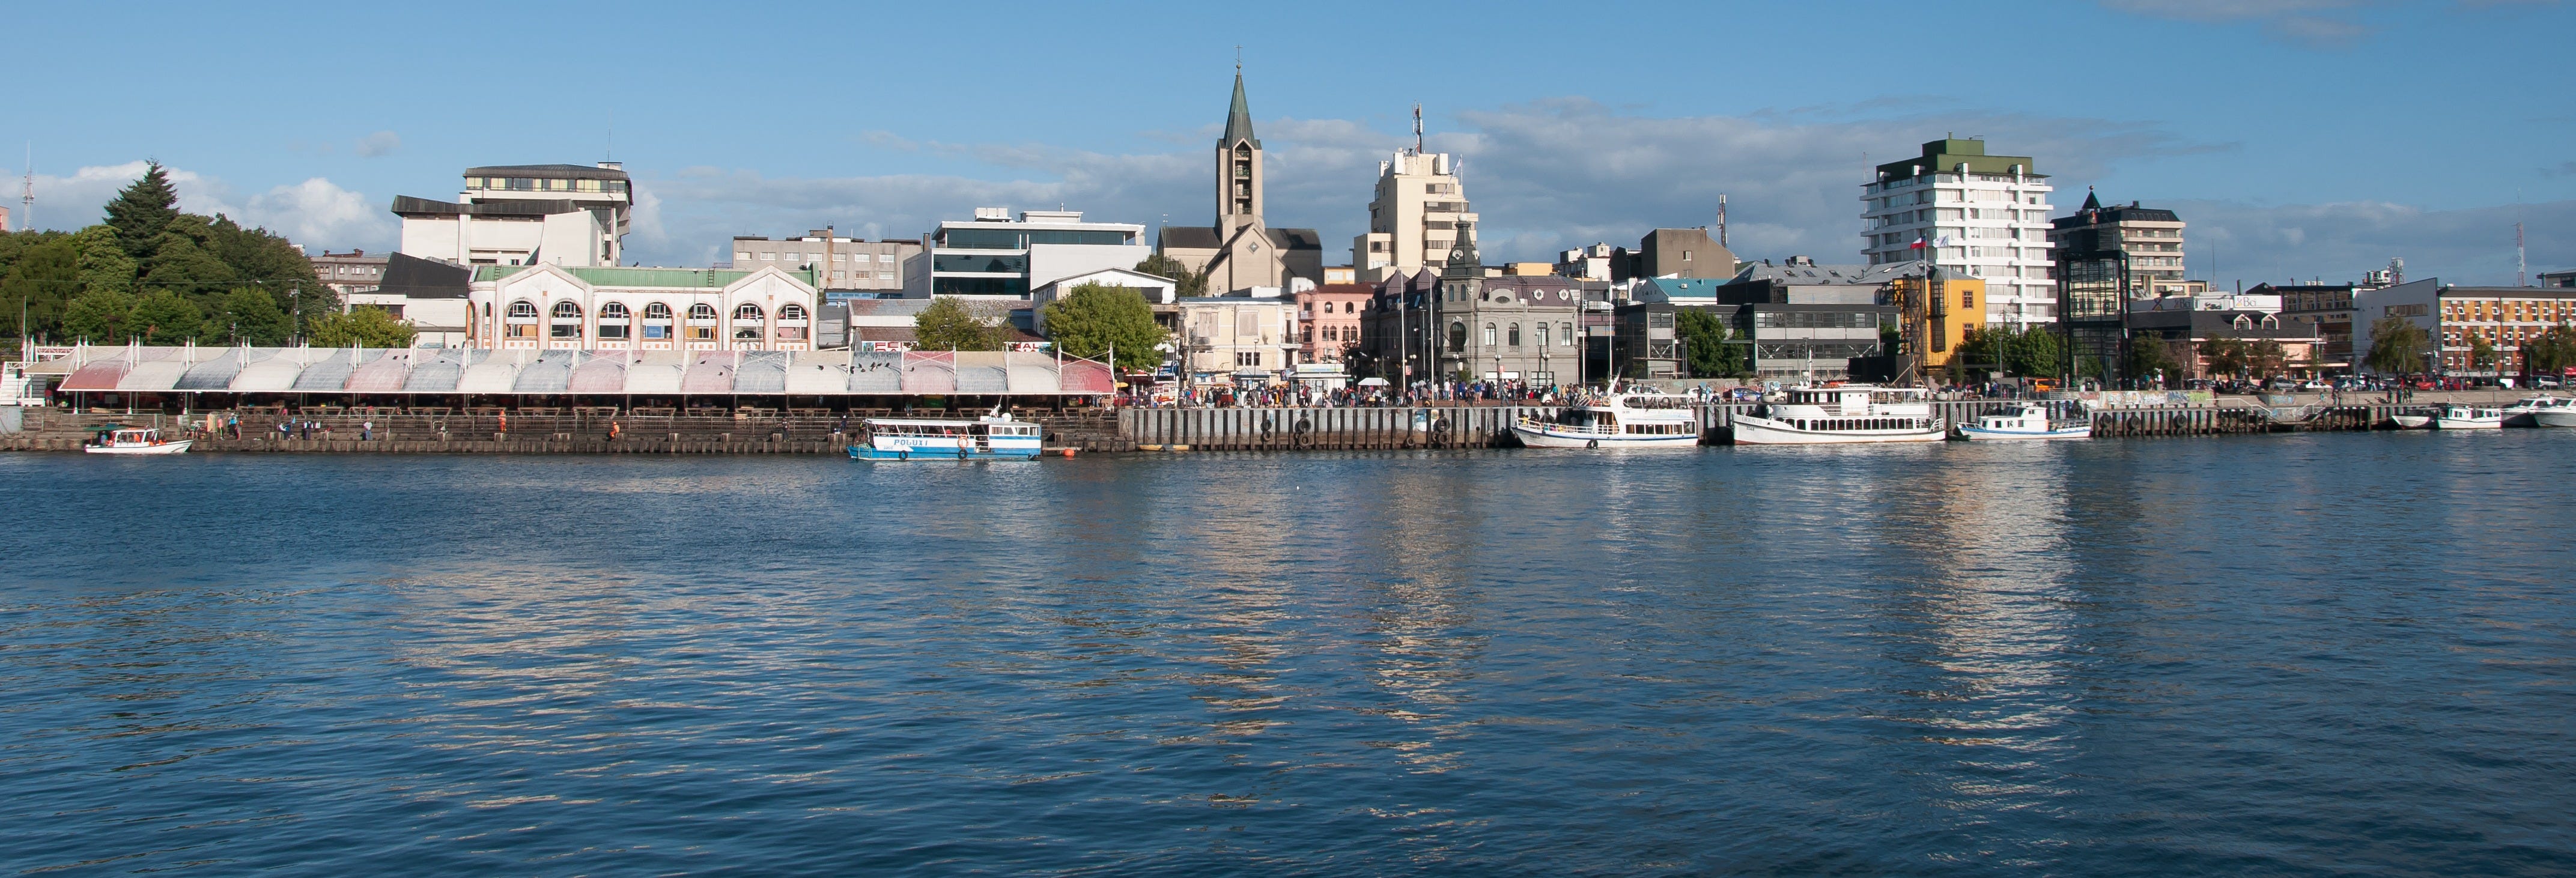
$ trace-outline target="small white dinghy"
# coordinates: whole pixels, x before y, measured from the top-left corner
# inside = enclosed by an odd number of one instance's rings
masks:
[[[87,453],[142,455],[183,453],[191,446],[193,439],[165,440],[157,428],[121,426],[103,431],[82,449]]]
[[[2430,428],[2434,419],[2433,415],[2425,412],[2424,411],[2401,411],[2390,416],[2390,420],[2398,429],[2409,430]]]
[[[2000,440],[2060,440],[2089,438],[2091,429],[2090,419],[2053,426],[2048,410],[2044,407],[2027,405],[1978,416],[1974,424],[1963,424],[1954,429],[1957,438],[1975,441]]]

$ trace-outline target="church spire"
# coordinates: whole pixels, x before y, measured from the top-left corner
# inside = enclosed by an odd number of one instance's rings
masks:
[[[1234,82],[1232,101],[1220,146],[1231,146],[1239,140],[1250,140],[1252,148],[1259,149],[1261,145],[1254,133],[1239,63]]]

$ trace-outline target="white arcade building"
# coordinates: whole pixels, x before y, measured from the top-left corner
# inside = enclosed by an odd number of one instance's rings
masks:
[[[818,295],[808,273],[796,273],[769,266],[747,271],[663,268],[537,266],[478,266],[468,292],[470,317],[466,345],[473,348],[614,351],[814,351]]]

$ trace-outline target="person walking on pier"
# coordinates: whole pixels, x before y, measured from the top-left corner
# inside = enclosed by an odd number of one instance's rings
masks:
[[[608,441],[612,443],[616,442],[622,434],[622,426],[620,422],[613,419],[610,423],[608,433]]]
[[[361,441],[372,441],[372,420],[362,421],[362,426]]]
[[[226,424],[229,436],[233,440],[237,441],[241,439],[240,420],[238,414],[228,416]]]

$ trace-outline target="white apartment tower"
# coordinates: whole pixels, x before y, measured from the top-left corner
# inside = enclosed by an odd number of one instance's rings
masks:
[[[1377,283],[1394,274],[1411,274],[1426,268],[1444,268],[1454,245],[1463,240],[1472,243],[1478,215],[1471,212],[1450,153],[1425,153],[1418,147],[1398,151],[1381,164],[1371,204],[1369,232],[1353,239],[1352,263],[1358,282]]]
[[[2050,186],[2045,175],[2036,173],[2028,156],[1987,156],[1983,140],[1951,138],[1923,143],[1921,157],[1876,166],[1876,180],[1864,186],[1865,256],[1869,264],[1924,261],[1959,276],[1985,280],[1988,324],[2033,324],[2054,322],[2057,296],[2050,255]]]

